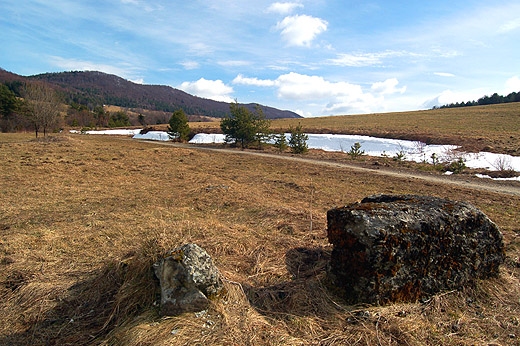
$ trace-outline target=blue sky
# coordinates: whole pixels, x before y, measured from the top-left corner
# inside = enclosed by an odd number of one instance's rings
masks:
[[[252,102],[294,111],[304,116],[339,115],[425,109],[452,102],[473,100],[496,92],[503,95],[520,90],[520,1],[462,1],[322,0],[285,2],[233,0],[148,0],[1,0],[0,5],[0,68],[22,75],[78,70],[95,70],[113,74],[138,83],[169,85],[195,95],[222,101]]]

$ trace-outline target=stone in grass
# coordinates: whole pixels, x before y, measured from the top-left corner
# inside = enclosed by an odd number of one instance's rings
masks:
[[[349,206],[329,210],[327,214],[328,224],[328,239],[333,245],[328,275],[332,284],[349,302],[383,304],[391,302],[411,302],[428,297],[442,291],[457,289],[474,284],[476,280],[497,276],[499,272],[499,265],[504,262],[505,256],[502,235],[496,225],[482,212],[470,204],[427,196],[407,195],[373,195]]]
[[[209,305],[209,298],[216,296],[221,292],[223,286],[219,271],[215,266],[211,258],[204,249],[195,244],[187,244],[169,251],[166,256],[153,265],[155,274],[158,278],[160,282],[161,294],[160,310],[162,315],[172,316],[181,314],[185,312],[197,312],[207,309]]]

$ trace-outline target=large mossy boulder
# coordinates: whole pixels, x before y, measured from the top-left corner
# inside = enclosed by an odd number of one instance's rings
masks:
[[[333,245],[329,273],[330,282],[349,302],[381,304],[400,301],[405,302],[416,301],[446,290],[458,289],[475,283],[479,279],[485,279],[499,275],[499,265],[505,261],[504,247],[501,233],[495,224],[482,212],[470,204],[427,196],[407,195],[375,195],[365,198],[361,202],[328,211],[328,239]]]

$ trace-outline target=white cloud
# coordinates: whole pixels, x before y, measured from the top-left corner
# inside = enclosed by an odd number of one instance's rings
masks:
[[[304,8],[303,4],[298,3],[294,2],[276,2],[272,4],[271,4],[266,11],[269,13],[289,14],[289,13],[293,12],[296,8]]]
[[[289,46],[302,46],[309,47],[316,36],[327,30],[328,22],[322,19],[306,15],[287,16],[280,22],[277,23],[276,30],[281,31],[282,38],[286,41]]]
[[[506,84],[506,89],[505,94],[508,94],[512,92],[520,92],[520,78],[517,76],[515,76],[508,79],[505,84]]]
[[[194,82],[183,82],[180,86],[176,87],[190,94],[205,98],[211,99],[216,101],[227,102],[234,102],[233,98],[230,96],[234,91],[232,87],[226,85],[220,80],[208,80],[201,78]]]
[[[455,75],[451,73],[439,72],[434,72],[434,76],[435,75],[442,77],[455,77]]]
[[[382,95],[389,94],[399,93],[402,94],[406,91],[406,86],[403,87],[399,89],[396,88],[399,83],[399,81],[395,78],[390,78],[392,79],[388,79],[383,82],[377,82],[372,84],[371,89],[374,92]]]
[[[359,114],[372,113],[384,110],[383,102],[384,104],[384,97],[376,97],[371,94],[360,94],[358,95],[352,95],[348,97],[343,97],[332,102],[328,104],[324,110],[324,114]]]
[[[277,78],[276,83],[278,90],[278,96],[281,98],[297,100],[313,100],[343,96],[362,94],[361,86],[343,82],[331,82],[326,80],[320,76],[309,76],[291,72],[291,73],[282,75]]]
[[[237,84],[248,85],[266,87],[272,86],[276,85],[276,81],[270,80],[261,80],[257,78],[252,78],[244,77],[244,76],[240,74],[233,80],[233,84]]]
[[[256,78],[249,78],[239,74],[232,83],[262,87],[273,87],[277,89],[277,97],[287,102],[291,101],[302,102],[306,102],[308,106],[314,109],[319,109],[320,114],[361,113],[379,112],[385,110],[385,95],[398,94],[404,94],[406,90],[406,86],[398,88],[399,81],[395,78],[391,78],[381,82],[373,83],[370,89],[366,90],[360,85],[343,82],[335,82],[327,80],[321,76],[312,75],[306,75],[293,72],[281,75],[276,80],[263,80]],[[300,110],[297,113],[304,116],[310,116],[310,112],[304,112]]]

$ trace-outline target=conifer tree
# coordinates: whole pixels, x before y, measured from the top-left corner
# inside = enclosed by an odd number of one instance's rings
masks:
[[[289,145],[293,153],[300,154],[306,153],[308,150],[307,139],[308,141],[308,135],[303,132],[302,127],[299,123],[298,126],[294,127],[290,127],[291,138],[289,140]]]
[[[182,109],[179,109],[174,112],[169,120],[168,133],[171,139],[176,139],[180,141],[187,141],[189,137],[190,130],[187,117],[185,113]]]

